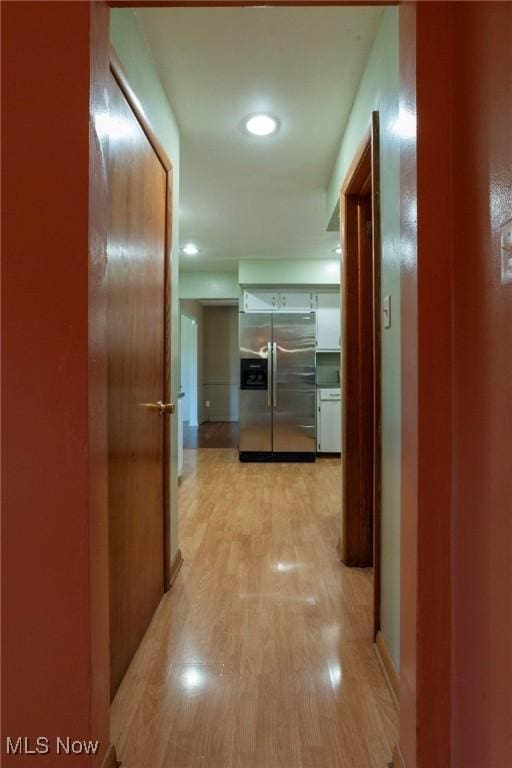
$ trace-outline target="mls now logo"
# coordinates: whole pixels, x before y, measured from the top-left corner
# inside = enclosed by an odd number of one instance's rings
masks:
[[[57,736],[56,751],[58,755],[95,755],[100,745],[99,741],[88,741],[77,739],[70,739],[68,735],[63,739]]]
[[[6,753],[14,755],[24,755],[47,754],[50,752],[50,745],[48,737],[38,737],[33,741],[28,737],[21,737],[21,736],[15,739],[11,737],[6,737]]]
[[[96,754],[99,748],[99,740],[85,740],[71,739],[71,737],[57,737],[54,744],[51,743],[49,738],[41,736],[32,739],[29,737],[20,736],[16,738],[12,737],[6,737],[6,753],[9,755],[41,755],[48,754],[53,751],[58,755],[65,754]]]
[[[64,739],[57,737],[56,744],[56,754],[96,754],[99,747],[99,740],[73,740],[69,737],[65,737]]]

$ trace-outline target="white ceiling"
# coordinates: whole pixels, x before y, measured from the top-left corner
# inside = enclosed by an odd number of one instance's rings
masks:
[[[141,8],[136,13],[181,130],[180,218],[181,244],[193,239],[203,251],[198,257],[181,256],[182,270],[213,269],[236,270],[240,258],[331,258],[338,239],[336,233],[326,231],[331,212],[326,211],[326,190],[346,121],[375,36],[382,9],[375,7],[327,7],[321,8],[271,7],[263,8]],[[258,138],[244,134],[238,127],[244,115],[267,110],[281,119],[281,129],[274,137]]]

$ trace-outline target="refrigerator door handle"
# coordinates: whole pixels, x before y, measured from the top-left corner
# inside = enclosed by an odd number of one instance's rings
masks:
[[[272,369],[272,346],[271,342],[268,342],[267,345],[268,374],[267,381],[267,404],[270,409],[272,406],[272,384],[273,380]]]
[[[275,409],[277,406],[277,343],[273,341],[272,350],[272,378],[273,400],[273,405]]]

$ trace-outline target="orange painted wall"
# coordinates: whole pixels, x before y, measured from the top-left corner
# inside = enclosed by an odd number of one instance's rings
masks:
[[[512,24],[512,4],[486,2],[420,3],[401,6],[401,104],[406,113],[406,135],[417,118],[417,133],[403,136],[401,184],[402,233],[403,423],[402,629],[400,746],[407,768],[501,768],[512,763],[512,664],[509,645],[512,634],[512,561],[509,550],[512,539],[512,408],[512,286],[500,285],[499,225],[512,216],[512,76],[509,35]]]
[[[102,18],[90,34],[91,8],[88,3],[2,2],[2,585],[2,765],[87,766],[100,763],[108,746],[108,612],[103,581],[107,562],[105,446],[105,417],[101,392],[105,387],[102,275],[102,231],[89,231],[89,100],[91,43],[97,34],[103,35],[104,49],[108,52],[108,10],[96,7]],[[49,755],[5,757],[5,736],[50,737],[53,749]],[[80,756],[56,758],[53,742],[56,736],[102,740],[96,761]],[[101,182],[93,186],[92,206],[106,209]]]
[[[448,3],[424,3],[402,5],[400,14],[401,245],[402,257],[402,569],[401,584],[400,745],[406,768],[450,768],[450,707],[451,641],[450,628],[451,462],[452,353],[451,338],[452,232],[450,212],[450,93],[447,87],[450,49]]]
[[[453,3],[451,27],[453,39],[452,93],[453,97],[454,335],[454,504],[453,531],[453,768],[503,768],[512,764],[512,295],[512,284],[500,285],[499,226],[512,215],[512,2],[467,3]]]
[[[409,768],[504,768],[512,754],[510,638],[512,634],[511,567],[511,368],[512,288],[498,283],[498,224],[512,215],[511,162],[510,3],[421,3],[401,6],[401,104],[418,118],[418,136],[405,140],[402,170],[404,379],[403,600],[401,684],[401,747]],[[89,122],[90,42],[101,51],[93,92],[93,117],[106,109],[101,80],[108,48],[106,9],[84,3],[2,3],[3,150],[2,186],[10,192],[3,210],[2,310],[3,422],[2,469],[2,612],[2,677],[2,735],[68,735],[101,739],[103,751],[108,745],[108,635],[106,603],[106,527],[104,317],[105,178],[99,161],[89,200]],[[97,160],[104,153],[93,126],[90,145]],[[30,758],[30,765],[53,765],[52,757]],[[73,757],[58,764],[84,766],[91,761]]]

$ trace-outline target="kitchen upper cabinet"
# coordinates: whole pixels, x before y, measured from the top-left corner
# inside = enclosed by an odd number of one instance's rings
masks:
[[[309,312],[316,309],[316,295],[311,292],[285,291],[245,290],[243,297],[244,312],[270,312],[274,311],[289,312]]]
[[[279,297],[279,310],[285,312],[309,312],[316,308],[316,302],[314,302],[315,295],[310,292],[280,292]]]
[[[244,312],[267,312],[276,311],[279,307],[279,293],[275,291],[244,291],[243,298]]]
[[[341,408],[341,390],[338,388],[322,388],[317,390],[317,404],[318,410],[317,417],[317,451],[320,453],[341,453],[341,421],[342,417]]]
[[[339,351],[341,346],[341,323],[340,292],[335,291],[327,293],[319,293],[317,307],[317,351]]]

